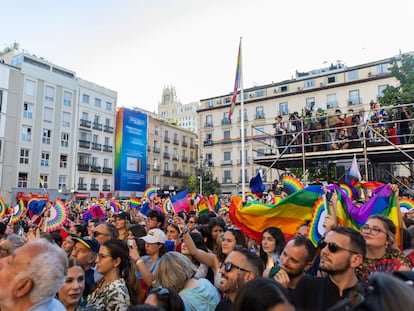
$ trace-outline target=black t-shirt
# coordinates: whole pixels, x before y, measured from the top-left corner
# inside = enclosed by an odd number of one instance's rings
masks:
[[[232,302],[229,298],[225,298],[216,306],[215,311],[229,311],[231,310]]]
[[[329,276],[325,277],[317,277],[303,276],[296,286],[293,295],[294,301],[297,311],[315,311],[313,310],[321,311],[326,310],[333,306],[340,301],[348,297],[350,293],[356,290],[357,285],[354,286],[343,291],[343,296],[340,296],[338,287],[332,282]]]

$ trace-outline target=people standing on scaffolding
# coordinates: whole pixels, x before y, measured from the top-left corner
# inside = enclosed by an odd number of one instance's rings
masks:
[[[397,127],[397,131],[399,136],[399,143],[402,144],[408,144],[410,140],[411,129],[410,126],[410,121],[412,118],[407,108],[408,107],[404,105],[404,106],[397,107],[395,115],[395,119],[398,123]]]
[[[372,111],[371,122],[376,131],[379,135],[375,135],[378,136],[374,138],[374,141],[378,142],[379,141],[383,141],[382,137],[380,135],[385,136],[387,132],[387,122],[389,118],[389,116],[386,110],[384,109],[380,109],[380,107],[378,103],[373,103],[372,106]]]
[[[275,132],[275,138],[277,146],[279,153],[282,153],[286,145],[286,135],[288,130],[288,126],[287,123],[282,121],[282,116],[278,115],[276,118],[276,123],[274,124]]]
[[[291,128],[293,135],[297,137],[296,138],[292,144],[291,151],[293,153],[298,152],[296,151],[300,149],[300,146],[302,142],[301,138],[302,126],[302,119],[304,119],[298,115],[300,114],[296,111],[292,114],[291,114],[289,119],[291,122]]]
[[[332,147],[334,150],[338,150],[347,149],[349,148],[349,138],[348,138],[346,130],[343,128],[341,129],[340,129],[337,135],[337,137],[335,141],[332,145]]]
[[[343,127],[344,123],[344,118],[342,117],[342,113],[340,109],[336,109],[335,112],[335,114],[328,117],[328,125],[330,130],[330,134],[331,142],[333,143],[335,142],[337,137],[337,133],[339,132],[339,129]]]

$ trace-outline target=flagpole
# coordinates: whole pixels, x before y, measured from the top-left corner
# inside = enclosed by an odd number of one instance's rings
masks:
[[[240,110],[241,122],[241,147],[242,175],[241,173],[242,181],[242,202],[245,202],[245,142],[244,121],[244,101],[243,80],[243,76],[242,55],[242,37],[240,37],[239,51],[240,61],[240,106],[241,112]]]

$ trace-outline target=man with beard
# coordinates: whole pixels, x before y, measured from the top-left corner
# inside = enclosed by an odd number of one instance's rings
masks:
[[[226,297],[217,306],[215,310],[220,311],[230,310],[233,302],[239,290],[244,284],[253,279],[262,275],[264,268],[262,261],[259,256],[245,248],[239,246],[235,246],[234,250],[227,256],[220,269],[222,275],[220,283],[219,290],[225,293]]]
[[[306,238],[302,236],[296,236],[287,243],[280,256],[280,270],[275,274],[274,279],[287,289],[292,296],[295,288],[300,279],[304,276],[306,271],[311,267],[316,254],[316,250],[312,243]]]
[[[321,251],[320,256],[320,270],[326,272],[327,276],[321,277],[310,277],[304,276],[297,284],[293,294],[296,308],[303,311],[308,310],[326,310],[333,306],[338,302],[348,297],[357,290],[357,286],[359,282],[354,269],[361,264],[366,253],[366,247],[365,240],[359,232],[347,227],[333,227],[326,235],[319,245]]]

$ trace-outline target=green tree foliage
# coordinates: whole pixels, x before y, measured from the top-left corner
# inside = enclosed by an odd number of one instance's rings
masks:
[[[393,76],[400,82],[398,86],[387,86],[380,101],[380,105],[395,105],[400,103],[405,104],[414,102],[414,56],[407,54],[403,54],[398,58],[393,58],[391,61],[391,66],[390,71],[392,76]]]
[[[222,193],[220,184],[217,178],[215,178],[212,171],[208,169],[201,170],[202,182],[202,189],[203,195],[220,194]],[[200,192],[200,176],[192,175],[184,182],[184,189],[188,189],[189,193],[196,193]]]

